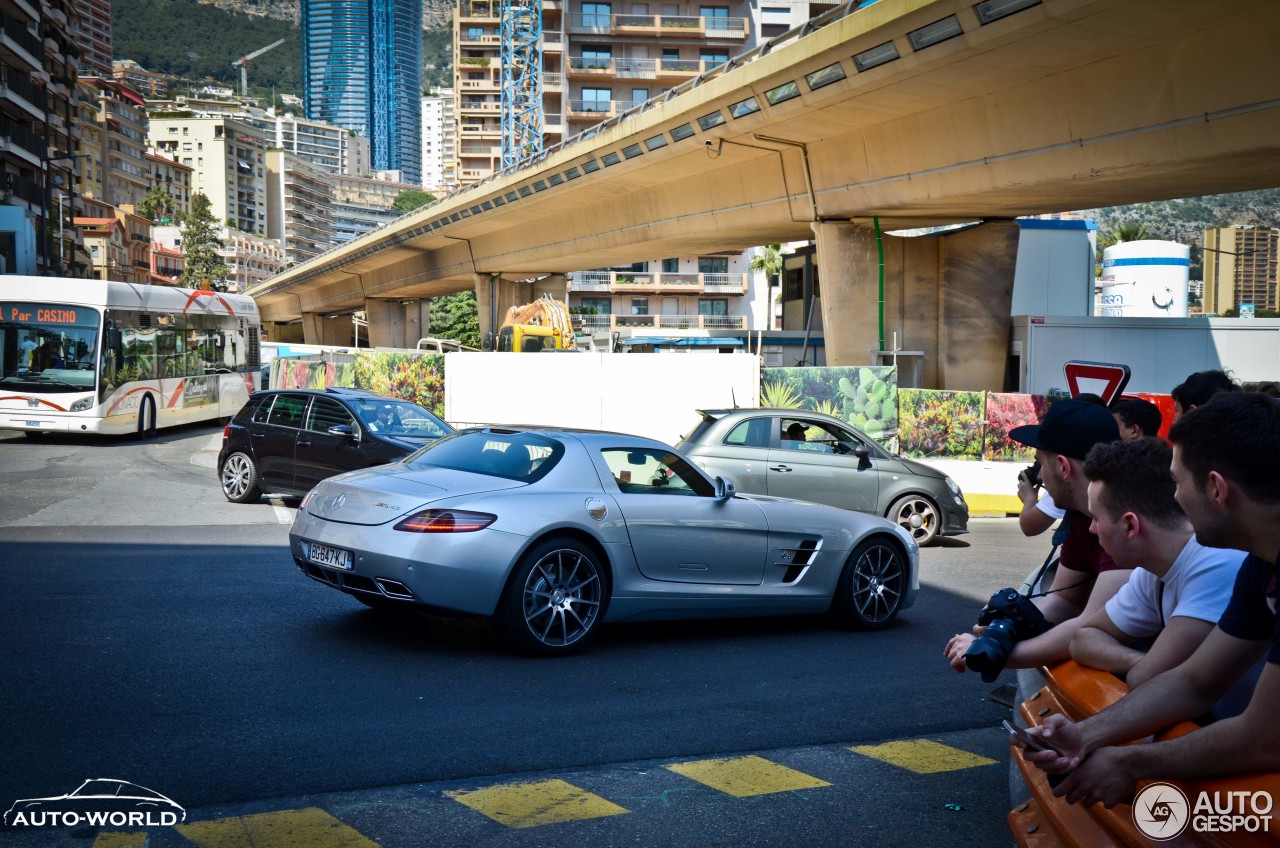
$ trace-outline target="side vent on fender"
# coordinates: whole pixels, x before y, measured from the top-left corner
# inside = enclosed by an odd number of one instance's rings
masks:
[[[774,564],[786,569],[782,579],[782,583],[791,583],[798,579],[805,570],[813,561],[820,547],[821,541],[811,539],[801,541],[796,547],[785,547],[778,550],[782,558]]]

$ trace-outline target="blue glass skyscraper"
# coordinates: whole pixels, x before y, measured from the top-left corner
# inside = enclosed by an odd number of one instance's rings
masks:
[[[372,165],[375,170],[401,170],[404,183],[421,183],[422,0],[303,0],[301,18],[303,44],[304,110],[308,119],[333,123],[370,139]]]

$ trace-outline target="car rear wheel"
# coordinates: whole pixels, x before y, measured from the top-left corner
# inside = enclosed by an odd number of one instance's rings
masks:
[[[887,518],[908,531],[920,546],[930,545],[938,539],[941,521],[939,509],[930,499],[921,495],[907,495],[895,501],[888,511]]]
[[[900,546],[885,538],[873,537],[862,542],[856,547],[846,563],[838,584],[832,610],[838,622],[849,629],[876,630],[887,626],[898,614],[907,588],[909,577],[907,560]]]
[[[241,452],[236,452],[227,457],[220,472],[220,481],[225,497],[230,501],[236,503],[246,503],[256,501],[261,497],[258,471],[252,458]]]
[[[582,649],[594,635],[602,618],[608,597],[608,576],[596,553],[578,540],[553,538],[546,540],[529,550],[519,562],[508,583],[493,622],[496,632],[514,649],[533,656],[557,656],[570,654]]]

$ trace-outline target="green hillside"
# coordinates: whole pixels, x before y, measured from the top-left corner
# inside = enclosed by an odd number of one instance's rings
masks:
[[[282,38],[287,38],[285,43],[249,64],[249,83],[256,88],[301,94],[302,70],[300,33],[296,25],[266,17],[245,15],[198,3],[194,0],[114,0],[112,7],[114,56],[118,59],[132,59],[147,69],[168,76],[200,83],[211,79],[238,88],[239,72],[230,65],[237,58]]]

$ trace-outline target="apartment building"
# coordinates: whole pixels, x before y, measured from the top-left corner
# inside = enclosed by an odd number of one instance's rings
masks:
[[[79,17],[79,23],[77,41],[81,51],[78,64],[79,72],[81,76],[98,76],[111,79],[113,72],[112,21],[110,0],[75,0],[74,5]]]
[[[181,164],[173,155],[161,155],[150,148],[145,156],[150,180],[149,188],[159,187],[169,195],[171,206],[169,218],[176,219],[182,215],[189,213],[194,170],[193,166]],[[161,223],[170,223],[162,219]]]
[[[662,3],[565,1],[544,4],[542,22],[544,146],[552,146],[686,82],[837,5],[796,0],[779,0],[764,7],[748,0],[691,0]],[[598,330],[639,329],[741,330],[768,327],[768,305],[756,303],[755,290],[764,285],[763,276],[750,271],[750,253],[652,258],[626,266],[574,272],[569,274],[569,304],[580,325]],[[500,0],[461,0],[455,15],[455,87],[457,95],[457,179],[462,186],[482,180],[502,165]]]
[[[320,255],[333,244],[334,175],[295,155],[281,150],[269,150],[266,156],[267,190],[267,236],[282,243],[288,263],[299,263]]]
[[[457,185],[457,137],[456,102],[453,90],[445,90],[422,98],[422,169],[422,187],[438,196],[447,193]]]
[[[227,291],[234,293],[242,293],[281,272],[288,264],[284,247],[276,240],[225,227],[220,236],[225,246],[219,252],[230,270],[227,280]]]
[[[150,185],[149,168],[146,159],[146,134],[148,122],[145,102],[141,96],[127,86],[110,78],[90,77],[82,79],[79,88],[83,98],[87,93],[97,106],[93,122],[96,126],[96,144],[100,146],[101,180],[94,180],[95,197],[115,206],[140,203]],[[85,118],[89,113],[81,111],[80,115]]]
[[[267,237],[266,180],[265,157],[270,141],[261,130],[241,120],[217,115],[198,115],[186,113],[152,112],[148,142],[162,155],[175,157],[183,164],[193,168],[192,191],[204,193],[210,199],[215,216],[248,235]]]
[[[74,253],[75,184],[79,167],[73,152],[80,133],[75,121],[76,58],[83,49],[75,43],[76,13],[73,0],[46,0],[42,4],[18,0],[0,0],[0,139],[0,186],[5,194],[0,200],[0,255],[5,273],[40,274],[63,269],[63,258]]]
[[[1277,284],[1277,261],[1280,257],[1280,229],[1260,227],[1228,227],[1205,230],[1204,242],[1203,313],[1220,314],[1229,309],[1239,309],[1242,304],[1252,304],[1255,310],[1277,311],[1278,307]]]
[[[149,99],[161,99],[166,97],[166,84],[163,76],[158,73],[148,71],[136,62],[131,60],[116,60],[111,63],[110,76],[117,81],[129,87]]]
[[[387,179],[374,179],[351,176],[334,177],[333,238],[335,244],[345,242],[365,233],[370,232],[404,214],[392,207],[398,194],[408,190],[419,190],[418,186]]]

